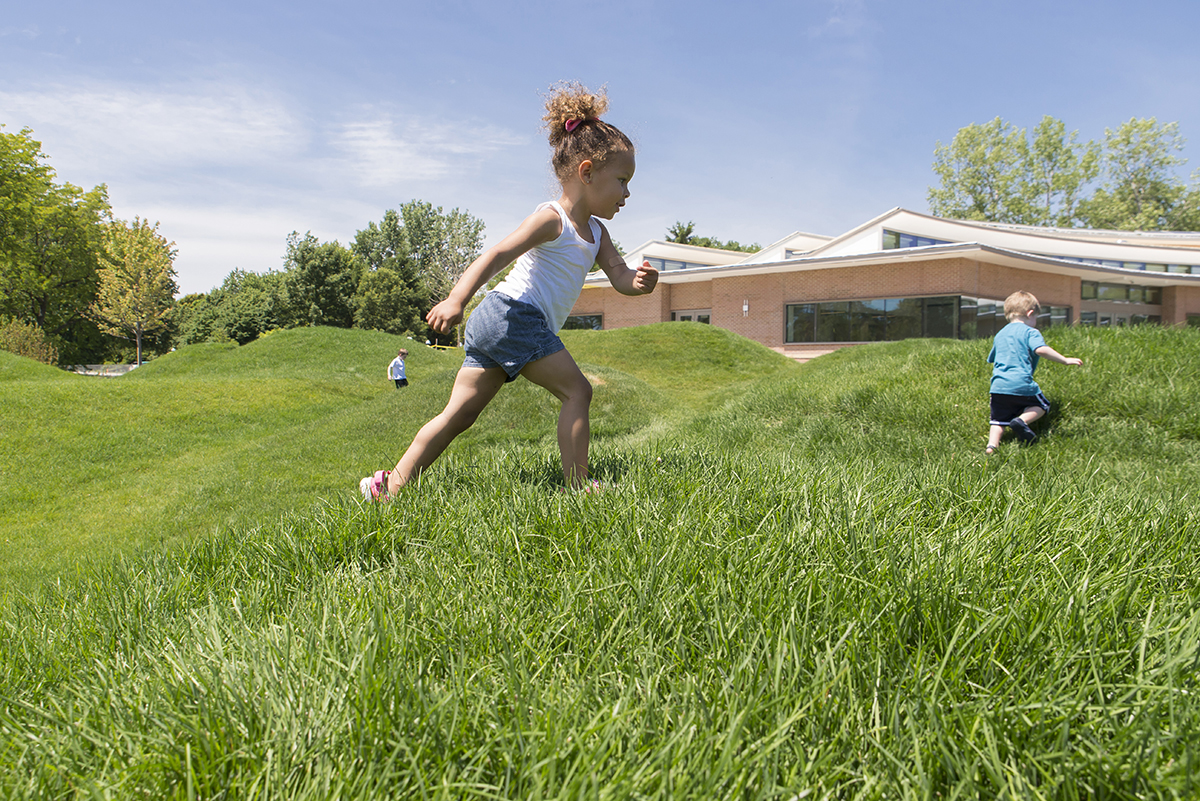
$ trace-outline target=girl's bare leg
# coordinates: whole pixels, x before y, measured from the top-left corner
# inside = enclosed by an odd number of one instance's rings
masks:
[[[568,486],[578,488],[586,485],[588,479],[589,413],[593,387],[579,369],[571,355],[565,349],[528,364],[520,373],[528,380],[546,389],[562,402],[557,428],[557,436],[561,454],[563,477]]]
[[[462,367],[457,375],[450,397],[444,410],[422,427],[390,475],[388,482],[388,494],[394,494],[402,486],[412,480],[433,463],[456,437],[471,426],[485,407],[505,383],[506,373],[499,368]]]

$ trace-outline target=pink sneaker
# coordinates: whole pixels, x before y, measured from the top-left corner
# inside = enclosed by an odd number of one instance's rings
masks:
[[[390,470],[379,470],[374,475],[365,477],[360,481],[359,488],[365,500],[369,502],[386,502],[391,501],[387,491]]]
[[[558,493],[569,494],[594,494],[600,492],[604,486],[597,480],[590,480],[588,483],[577,488],[573,488],[564,486],[558,489]]]

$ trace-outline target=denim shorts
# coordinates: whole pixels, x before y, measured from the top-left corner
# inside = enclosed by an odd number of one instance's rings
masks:
[[[565,349],[559,337],[551,331],[543,313],[534,305],[511,298],[501,293],[493,291],[488,293],[468,318],[465,331],[464,367],[502,368],[507,375],[506,382],[514,380],[527,364]]]
[[[1044,394],[1040,393],[1030,396],[1023,396],[991,393],[990,400],[991,425],[1009,426],[1012,420],[1031,407],[1039,407],[1049,413],[1050,405]]]

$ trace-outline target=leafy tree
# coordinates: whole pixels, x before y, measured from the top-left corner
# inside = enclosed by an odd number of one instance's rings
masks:
[[[1029,150],[1024,129],[1018,129],[998,117],[984,125],[972,124],[960,129],[949,146],[937,143],[933,168],[941,180],[941,188],[929,188],[928,195],[931,209],[936,215],[963,219],[1025,224],[1031,218],[1027,199],[1022,196],[1021,179],[1029,160]]]
[[[34,324],[0,316],[0,350],[29,358],[51,365],[58,364],[58,352],[54,345],[47,338],[44,331]]]
[[[425,286],[430,306],[445,298],[457,280],[482,250],[484,225],[482,221],[456,208],[447,213],[427,202],[414,200],[401,205],[400,211],[411,257]]]
[[[700,237],[694,235],[695,225],[690,221],[686,223],[678,221],[668,229],[666,241],[676,243],[718,249],[746,252],[756,252],[761,249],[761,245],[757,243],[744,245],[734,240],[723,241],[710,237]]]
[[[362,270],[361,260],[337,242],[321,243],[309,232],[302,238],[294,231],[287,239],[286,272],[284,286],[288,311],[285,327],[296,325],[322,325],[346,328],[352,327],[354,322],[353,300]]]
[[[1175,123],[1160,126],[1155,119],[1131,120],[1115,131],[1107,130],[1104,145],[1077,142],[1077,132],[1067,134],[1063,122],[1046,115],[1034,130],[1032,141],[1023,130],[997,118],[984,125],[973,124],[960,129],[949,146],[937,143],[933,167],[941,186],[928,188],[931,213],[946,217],[1007,223],[1067,227],[1083,226],[1128,230],[1179,230],[1200,228],[1200,186],[1186,187],[1173,171],[1186,160],[1174,154],[1184,146]],[[1106,183],[1089,195],[1088,191],[1103,171]]]
[[[387,210],[378,226],[372,221],[365,229],[358,231],[350,250],[362,260],[364,266],[354,298],[354,323],[359,328],[380,330],[396,334],[412,333],[424,329],[423,319],[429,308],[429,295],[410,255],[407,235],[399,214],[394,210]]]
[[[136,216],[130,224],[115,219],[106,225],[103,242],[106,265],[98,271],[99,283],[96,300],[90,306],[91,315],[105,332],[124,338],[132,337],[136,345],[136,364],[142,364],[143,335],[163,328],[177,289],[173,260],[176,254],[173,242],[168,242],[158,231],[158,223],[152,225]]]
[[[0,313],[37,324],[70,353],[70,342],[83,338],[95,326],[83,317],[96,293],[104,223],[110,213],[106,187],[100,185],[88,193],[69,183],[56,184],[54,171],[45,163],[40,143],[32,139],[28,128],[16,135],[0,131]]]
[[[683,244],[690,244],[694,234],[695,228],[693,221],[685,223],[678,221],[667,230],[667,242]]]
[[[1064,123],[1048,115],[1035,127],[1033,139],[1028,149],[1024,175],[1020,188],[1028,214],[1028,224],[1044,226],[1073,227],[1078,221],[1079,207],[1083,191],[1096,177],[1099,171],[1099,147],[1090,141],[1082,145],[1077,142],[1077,132],[1066,133]]]
[[[1199,202],[1200,189],[1194,187],[1190,190],[1173,171],[1187,160],[1175,154],[1183,150],[1184,141],[1175,122],[1159,125],[1155,118],[1129,120],[1114,131],[1106,128],[1103,164],[1105,183],[1083,205],[1082,214],[1089,227],[1122,230],[1195,230],[1200,228]]]

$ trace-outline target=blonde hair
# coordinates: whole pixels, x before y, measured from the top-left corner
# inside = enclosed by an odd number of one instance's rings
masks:
[[[1004,305],[1005,317],[1009,322],[1026,317],[1030,311],[1039,309],[1040,305],[1036,297],[1027,291],[1016,291],[1006,298]]]
[[[631,140],[616,127],[599,119],[608,109],[608,101],[605,88],[594,94],[577,82],[560,82],[552,87],[546,102],[546,113],[543,119],[550,143],[554,150],[551,163],[558,181],[565,183],[582,161],[589,160],[599,168],[614,153],[635,150]]]

